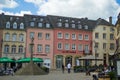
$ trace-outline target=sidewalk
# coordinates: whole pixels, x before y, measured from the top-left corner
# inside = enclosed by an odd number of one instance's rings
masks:
[[[51,72],[47,75],[24,75],[20,76],[16,75],[12,76],[0,76],[0,80],[92,80],[92,76],[86,76],[85,73],[75,73],[72,71],[69,75],[66,70],[65,73],[61,73],[63,72],[60,70],[54,70],[50,71]]]

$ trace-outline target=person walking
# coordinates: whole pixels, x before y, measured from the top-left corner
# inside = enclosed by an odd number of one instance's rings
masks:
[[[69,62],[67,65],[68,73],[70,73],[71,68],[71,64]]]
[[[62,64],[62,71],[64,74],[64,64]]]

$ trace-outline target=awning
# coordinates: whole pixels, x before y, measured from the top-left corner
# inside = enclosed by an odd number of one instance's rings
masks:
[[[89,56],[84,56],[78,59],[81,60],[104,60],[101,58],[97,58],[99,57],[94,58],[96,57],[92,55],[87,55]]]

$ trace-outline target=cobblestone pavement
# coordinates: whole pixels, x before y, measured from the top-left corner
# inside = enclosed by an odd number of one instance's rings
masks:
[[[0,80],[92,80],[92,76],[86,76],[85,73],[77,73],[71,72],[69,75],[66,70],[65,73],[61,73],[63,72],[59,70],[55,71],[56,70],[52,71],[49,71],[51,72],[47,75],[18,75],[10,76],[12,75],[6,76],[0,76]]]

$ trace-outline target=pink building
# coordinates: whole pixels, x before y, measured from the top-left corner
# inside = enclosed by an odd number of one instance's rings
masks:
[[[34,38],[34,44],[33,57],[36,57],[43,58],[44,62],[43,61],[43,66],[45,66],[49,68],[52,68],[53,66],[52,61],[53,63],[53,28],[52,30],[51,25],[46,17],[36,16],[25,15],[26,19],[29,20],[30,20],[27,26],[29,26],[26,30],[26,57],[30,57],[31,52],[30,50],[31,38]]]

